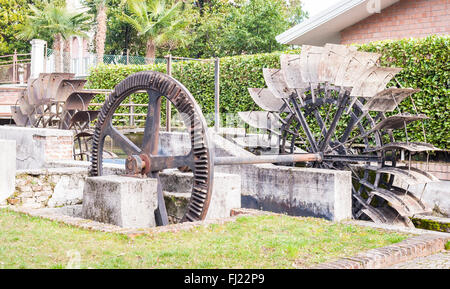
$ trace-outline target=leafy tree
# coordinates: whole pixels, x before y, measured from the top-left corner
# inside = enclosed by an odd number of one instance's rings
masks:
[[[116,55],[121,54],[126,54],[126,51],[131,48],[130,43],[134,43],[140,47],[142,41],[138,40],[137,33],[132,29],[131,25],[125,22],[121,18],[123,13],[127,13],[126,4],[126,0],[82,0],[83,5],[89,8],[89,14],[96,15],[102,14],[99,11],[99,2],[103,2],[106,14],[104,17],[106,21],[104,29],[105,33],[103,53]],[[97,44],[97,37],[93,40],[95,41],[96,51],[101,51]],[[96,36],[98,35],[98,31],[101,30],[97,25]],[[139,54],[139,50],[133,50],[133,53]],[[95,19],[95,21],[98,25],[99,20]]]
[[[230,55],[245,54],[252,54],[260,52],[270,52],[284,48],[274,38],[289,27],[289,20],[286,14],[284,0],[274,0],[270,1],[260,0],[251,0],[244,2],[238,9],[233,9],[231,14],[226,19],[227,26],[224,31],[222,49],[222,54]]]
[[[131,15],[123,14],[122,18],[125,22],[129,23],[146,42],[146,58],[151,59],[155,59],[157,46],[160,46],[169,43],[175,44],[181,42],[184,35],[179,31],[184,29],[188,22],[182,15],[184,8],[183,2],[168,3],[164,0],[149,0],[145,1],[135,0],[127,0],[127,6]]]
[[[89,14],[72,12],[68,10],[65,4],[52,1],[43,1],[36,5],[29,4],[29,7],[32,13],[26,17],[24,24],[20,26],[20,31],[17,36],[21,39],[26,39],[39,38],[49,42],[53,39],[53,48],[55,55],[55,67],[56,71],[59,71],[61,67],[61,57],[60,53],[61,43],[64,41],[63,51],[68,54],[70,46],[69,37],[72,36],[86,36],[85,32],[89,31],[90,27],[90,21],[91,17]],[[65,62],[63,67],[68,67],[69,63]],[[65,61],[68,61],[67,56]]]
[[[28,5],[31,1],[23,0],[0,0],[0,55],[11,54],[16,50],[19,52],[30,52],[30,47],[29,43],[22,41],[17,41],[16,36],[18,32],[19,24],[24,22],[25,16],[29,13],[29,9]]]
[[[275,40],[275,36],[281,33],[290,27],[302,21],[307,15],[302,9],[300,0],[237,0],[233,1],[223,0],[206,0],[193,2],[194,9],[197,13],[192,15],[193,23],[190,28],[191,40],[185,49],[177,49],[175,54],[200,58],[205,58],[209,57],[269,52],[286,48]]]
[[[200,1],[194,2],[194,9],[191,15],[192,19],[192,24],[189,33],[191,36],[189,43],[184,49],[177,49],[174,54],[191,57],[202,58],[206,58],[223,55],[222,53],[223,36],[226,25],[226,16],[230,14],[234,7],[225,0],[212,0],[208,1]]]

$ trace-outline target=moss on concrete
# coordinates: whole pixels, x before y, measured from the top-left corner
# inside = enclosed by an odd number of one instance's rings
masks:
[[[450,233],[450,223],[445,223],[435,220],[420,218],[411,218],[412,221],[416,228],[444,232]]]

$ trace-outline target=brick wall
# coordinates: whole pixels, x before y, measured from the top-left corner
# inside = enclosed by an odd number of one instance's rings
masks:
[[[1,88],[0,89],[0,117],[5,118],[5,117],[9,118],[11,115],[11,105],[14,105],[18,99],[23,93],[26,89],[23,87],[3,87]]]
[[[47,136],[45,140],[45,153],[47,162],[58,160],[71,160],[73,157],[73,141],[72,136]]]
[[[435,34],[450,34],[450,0],[401,0],[395,4],[382,10],[381,13],[376,13],[369,17],[341,31],[341,44],[361,43],[365,43],[378,40],[407,38],[411,37],[418,38],[424,37]]]
[[[430,173],[434,176],[441,180],[450,180],[450,165],[449,163],[439,162],[435,163],[431,162],[428,163],[424,162],[411,162],[411,166]],[[406,167],[409,163],[405,163]]]

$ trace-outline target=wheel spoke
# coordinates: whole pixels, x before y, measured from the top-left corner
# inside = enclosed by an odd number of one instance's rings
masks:
[[[296,114],[301,125],[306,135],[311,146],[311,148],[313,152],[317,152],[318,150],[316,141],[309,127],[305,117],[301,110],[300,109],[295,99],[292,99],[292,103],[295,109]]]
[[[321,131],[320,134],[321,135],[327,134],[327,129],[324,121],[323,120],[322,116],[321,116],[319,111],[317,107],[313,110],[313,112],[314,114]],[[320,142],[320,139],[319,140]]]
[[[148,109],[146,118],[145,127],[142,146],[143,152],[149,155],[155,155],[158,153],[159,139],[159,135],[161,112],[161,93],[151,90],[147,91],[149,98]]]
[[[348,101],[348,97],[349,96],[345,95],[344,96],[340,102],[339,101],[339,106],[337,111],[329,128],[320,147],[320,151],[324,151],[328,146],[332,136],[343,113],[346,105]]]
[[[151,174],[151,177],[156,178],[158,183],[157,184],[157,192],[158,206],[156,210],[155,211],[155,221],[157,226],[165,226],[169,224],[168,215],[165,204],[160,177],[158,172]]]
[[[119,146],[126,154],[131,155],[136,155],[141,154],[142,150],[138,147],[130,140],[120,132],[114,127],[113,126],[111,122],[109,122],[109,124],[105,131],[105,135],[109,135],[112,139],[114,143],[115,144]]]

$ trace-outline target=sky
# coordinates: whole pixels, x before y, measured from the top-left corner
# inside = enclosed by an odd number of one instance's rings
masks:
[[[305,10],[309,12],[309,16],[310,18],[316,14],[339,2],[343,0],[302,0],[302,5],[304,9]]]

